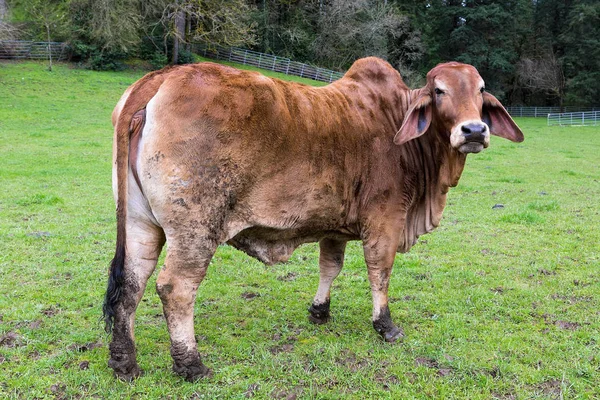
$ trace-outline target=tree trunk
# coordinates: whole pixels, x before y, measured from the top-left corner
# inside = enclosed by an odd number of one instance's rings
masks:
[[[51,42],[50,29],[50,25],[48,24],[46,24],[47,33],[48,45],[48,49],[49,65],[48,70],[51,71],[52,71],[52,54],[51,50],[52,50],[50,42]]]
[[[8,13],[8,8],[6,0],[0,0],[0,20],[4,20]]]
[[[184,14],[182,10],[178,9],[175,13],[174,18],[174,27],[172,59],[172,64],[177,64],[178,62],[179,45],[181,40],[185,37],[185,28],[186,22]]]

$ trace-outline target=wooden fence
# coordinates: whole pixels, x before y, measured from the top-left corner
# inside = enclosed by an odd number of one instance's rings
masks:
[[[48,59],[48,53],[50,50],[53,60],[63,60],[68,58],[67,44],[59,42],[44,42],[22,41],[0,41],[0,59]]]
[[[199,43],[195,43],[191,46],[193,52],[208,58],[239,63],[286,74],[297,76],[330,83],[342,77],[343,73],[338,72],[290,60],[290,59],[233,47],[224,47]]]

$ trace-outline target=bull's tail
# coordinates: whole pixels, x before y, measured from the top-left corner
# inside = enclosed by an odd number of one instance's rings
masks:
[[[103,316],[105,324],[105,330],[107,333],[111,333],[115,314],[115,309],[120,297],[124,280],[124,271],[126,251],[125,246],[125,233],[123,233],[120,238],[117,232],[117,241],[115,255],[111,262],[107,287],[103,307]],[[118,227],[118,231],[122,228]]]
[[[116,313],[116,309],[120,300],[125,281],[125,262],[127,255],[126,248],[127,234],[126,230],[127,212],[127,199],[128,183],[130,134],[137,124],[131,124],[136,112],[146,107],[147,104],[157,92],[160,86],[164,81],[167,74],[173,68],[169,67],[162,70],[147,74],[134,84],[115,122],[116,155],[115,159],[117,174],[117,207],[116,211],[117,223],[117,233],[115,254],[110,266],[108,281],[103,307],[103,316],[106,332],[111,333]]]

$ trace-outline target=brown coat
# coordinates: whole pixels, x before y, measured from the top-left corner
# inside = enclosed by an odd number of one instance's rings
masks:
[[[342,79],[320,89],[210,63],[183,66],[150,73],[127,90],[114,111],[115,137],[114,187],[118,208],[117,252],[112,264],[105,308],[107,324],[115,323],[110,363],[120,377],[135,377],[138,371],[133,348],[133,314],[165,240],[169,243],[166,263],[157,280],[157,289],[163,302],[172,344],[175,371],[192,380],[207,373],[197,354],[193,328],[193,300],[216,246],[225,242],[268,264],[286,261],[299,244],[318,241],[321,247],[319,288],[309,312],[311,320],[320,324],[329,318],[329,288],[342,266],[346,241],[362,239],[373,295],[373,321],[375,329],[390,342],[404,335],[391,319],[386,297],[395,251],[407,252],[420,236],[439,225],[449,188],[457,185],[468,153],[480,151],[488,145],[490,132],[518,142],[524,137],[497,99],[482,90],[483,80],[472,66],[454,63],[440,65],[429,72],[427,87],[410,91],[396,70],[378,58],[359,59]]]

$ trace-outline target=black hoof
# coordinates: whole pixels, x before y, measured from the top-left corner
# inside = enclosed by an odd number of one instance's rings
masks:
[[[330,304],[329,300],[324,303],[320,304],[312,304],[308,309],[309,313],[310,313],[308,317],[311,322],[318,325],[327,323],[330,319]]]
[[[198,365],[183,365],[175,363],[173,366],[173,371],[177,374],[183,377],[186,381],[190,382],[194,382],[201,378],[208,377],[212,375],[212,371],[201,363]]]
[[[174,362],[173,367],[173,371],[184,378],[187,382],[193,382],[201,378],[212,375],[210,369],[203,365],[200,356],[196,350],[188,349],[184,343],[172,343],[171,352]]]
[[[130,382],[142,375],[142,371],[137,364],[135,360],[135,356],[127,354],[123,355],[117,355],[119,356],[112,355],[108,362],[108,366],[113,369],[116,377],[121,380],[128,382]]]
[[[378,320],[373,321],[373,326],[376,331],[383,337],[386,342],[392,343],[402,339],[405,336],[403,330],[395,325],[392,320],[390,312],[388,306],[382,308],[380,312]]]
[[[402,329],[395,326],[390,330],[382,333],[380,333],[386,342],[391,343],[393,343],[397,341],[402,341],[405,335]]]

